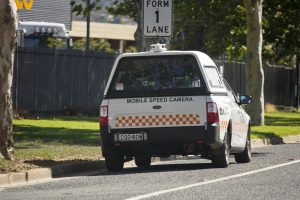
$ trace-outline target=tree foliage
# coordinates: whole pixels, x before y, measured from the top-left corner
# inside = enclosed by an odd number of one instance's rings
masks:
[[[91,39],[90,46],[90,50],[97,51],[102,51],[110,53],[113,52],[113,48],[112,50],[110,43],[107,40],[103,39]],[[86,46],[86,39],[78,39],[73,42],[73,49],[84,50],[85,50]]]
[[[293,65],[295,62],[295,56],[300,57],[300,27],[299,23],[300,19],[300,5],[299,0],[290,0],[286,1],[274,0],[265,0],[264,3],[264,41],[265,43],[264,56],[268,61],[285,65]]]
[[[137,52],[137,48],[135,46],[131,45],[129,46],[125,49],[125,53],[132,53]]]
[[[239,0],[224,1],[220,0],[209,1],[205,0],[200,1],[194,0],[190,1],[186,0],[181,1],[175,0],[175,36],[172,42],[174,48],[179,49],[191,49],[203,51],[213,56],[218,56],[225,53],[232,58],[241,58],[245,56],[246,34],[246,28],[245,9]]]
[[[97,11],[101,10],[101,6],[99,6],[99,4],[100,0],[93,0],[89,2],[89,7],[87,4],[88,0],[80,0],[83,2],[81,3],[77,3],[76,0],[71,0],[70,4],[71,6],[72,12],[76,13],[76,15],[81,15],[85,16],[90,15],[91,12],[93,11]]]
[[[109,12],[115,15],[121,15],[128,16],[133,19],[137,22],[138,20],[140,10],[141,0],[115,0],[113,6],[111,7],[106,8]]]
[[[242,59],[245,57],[247,48],[246,43],[247,28],[246,25],[246,10],[242,1],[238,0],[225,1],[219,0],[174,0],[174,32],[171,41],[171,48],[185,50],[198,50],[206,52],[213,56],[219,56],[225,53],[230,59]],[[299,56],[300,30],[299,26],[300,12],[300,5],[298,0],[281,1],[279,0],[264,0],[263,24],[264,34],[263,54],[264,62],[274,62],[282,64],[288,64],[293,61],[295,55]],[[139,8],[141,0],[116,0],[113,7],[108,8],[110,13],[117,15],[128,15],[138,23]]]

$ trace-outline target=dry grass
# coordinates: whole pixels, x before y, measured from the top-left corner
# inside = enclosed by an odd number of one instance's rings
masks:
[[[270,113],[278,112],[278,111],[275,105],[267,103],[265,106],[265,112]]]

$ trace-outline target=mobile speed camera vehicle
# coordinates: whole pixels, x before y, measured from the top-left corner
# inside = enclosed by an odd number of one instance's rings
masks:
[[[195,51],[167,51],[163,44],[152,45],[152,50],[148,52],[124,54],[119,56],[116,60],[109,78],[100,109],[100,132],[102,144],[102,153],[105,158],[106,166],[109,171],[122,170],[124,162],[134,159],[137,167],[150,167],[152,156],[163,157],[171,155],[200,155],[204,158],[211,159],[214,166],[219,167],[228,167],[230,154],[234,155],[236,162],[241,163],[250,162],[251,157],[250,134],[250,118],[241,106],[251,102],[251,97],[246,95],[236,96],[224,79],[222,79],[215,64],[209,56],[203,53]]]

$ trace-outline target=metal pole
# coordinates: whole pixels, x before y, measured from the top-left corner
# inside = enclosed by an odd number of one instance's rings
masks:
[[[88,10],[87,15],[87,26],[86,41],[86,51],[89,51],[90,47],[90,10]],[[90,7],[90,0],[87,0],[86,5],[87,3],[87,9],[91,8]]]
[[[299,86],[300,82],[300,56],[297,56],[296,63],[296,77],[295,92],[295,107],[298,111],[299,110],[299,106],[300,94]]]
[[[19,46],[20,42],[19,40],[20,36],[19,34],[21,33],[17,33],[18,35],[17,34],[16,50],[16,75],[15,90],[15,96],[16,100],[15,101],[15,105],[16,113],[18,113],[18,92],[19,76]]]
[[[35,71],[35,95],[34,99],[35,97],[34,110],[35,116],[37,116],[37,110],[38,98],[37,100],[38,96],[37,98],[38,90],[38,82],[37,77],[39,76],[37,76],[39,57],[39,47],[36,47],[36,56]]]

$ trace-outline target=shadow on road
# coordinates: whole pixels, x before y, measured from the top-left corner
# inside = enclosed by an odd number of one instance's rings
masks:
[[[205,169],[209,169],[213,168],[213,165],[210,163],[186,163],[182,164],[166,164],[156,165],[152,165],[148,168],[140,168],[136,167],[124,168],[123,171],[117,172],[106,172],[99,174],[102,176],[119,175],[123,175],[141,173],[151,173],[164,172],[173,171],[171,172],[178,171],[185,171],[194,170]]]
[[[252,156],[253,158],[258,157],[265,157],[265,156],[273,153],[268,152],[252,152]]]

